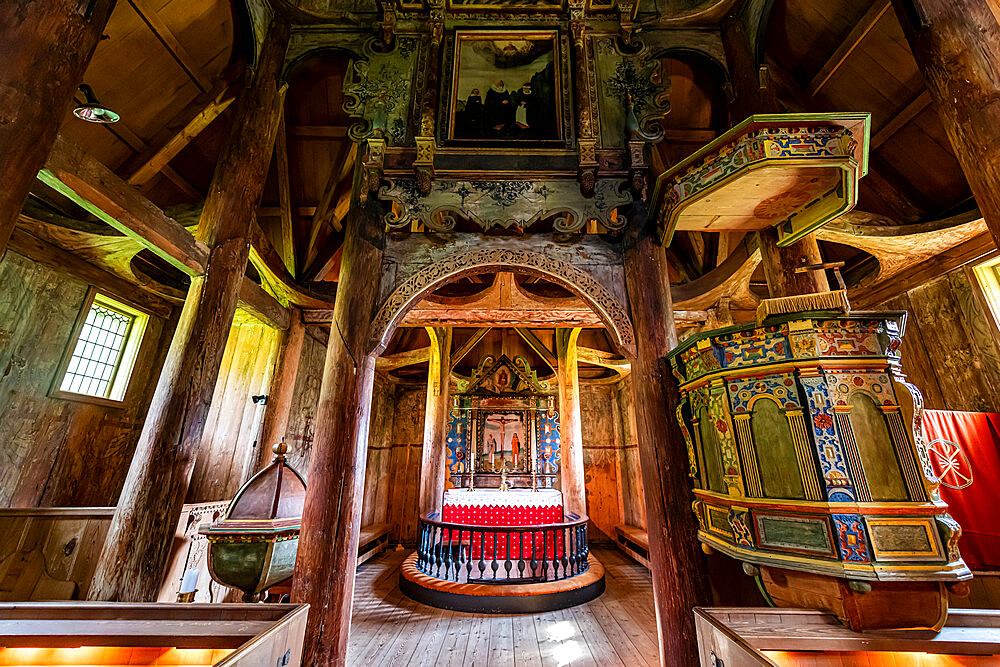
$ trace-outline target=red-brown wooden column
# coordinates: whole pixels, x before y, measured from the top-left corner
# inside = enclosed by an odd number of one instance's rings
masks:
[[[762,263],[768,285],[770,298],[829,291],[829,283],[823,270],[819,270],[796,273],[795,267],[819,264],[823,261],[818,243],[814,235],[810,234],[797,242],[785,247],[777,246],[778,235],[776,228],[769,228],[758,233],[762,257]]]
[[[446,478],[445,469],[445,443],[449,426],[452,329],[448,327],[425,327],[432,342],[428,364],[428,376],[419,493],[419,514],[441,511]]]
[[[20,211],[31,187],[51,148],[114,6],[116,0],[54,0],[14,1],[0,1],[0,185],[0,258],[2,258]]]
[[[893,0],[893,5],[956,155],[995,242],[1000,246],[1000,25],[989,0]]]
[[[762,72],[757,63],[746,24],[738,16],[730,16],[722,22],[723,43],[732,84],[735,95],[729,107],[731,126],[755,114],[770,114],[782,112],[773,87],[770,83],[766,70]],[[822,259],[818,241],[814,234],[810,234],[788,247],[777,247],[777,230],[771,229],[759,235],[760,244],[771,297],[823,291],[829,289],[823,271],[795,274],[790,270],[798,266],[821,263]]]
[[[370,199],[363,210],[354,209],[348,216],[338,286],[319,402],[292,593],[293,601],[311,604],[305,639],[304,665],[344,665],[349,635],[364,486],[367,444],[376,358],[366,354],[371,323],[374,318],[382,268],[381,260],[385,229],[379,205]]]
[[[582,330],[578,328],[556,329],[557,373],[560,428],[560,475],[561,489],[564,513],[586,514],[585,477],[584,466],[578,368],[578,353],[577,340]]]
[[[269,464],[273,457],[272,446],[280,441],[286,434],[290,413],[305,336],[305,327],[300,309],[293,307],[289,309],[290,321],[288,332],[284,332],[281,350],[269,392],[259,440],[256,464],[250,472],[251,475]]]
[[[289,32],[288,23],[275,19],[265,39],[257,69],[238,100],[231,130],[218,162],[198,227],[198,236],[211,247],[206,274],[192,280],[97,567],[88,597],[93,600],[147,601],[155,598],[197,455],[249,255],[248,232],[264,186],[283,96],[279,83]]]
[[[686,450],[675,416],[679,395],[665,355],[677,342],[665,251],[656,242],[647,222],[644,203],[634,204],[624,243],[624,262],[626,282],[636,341],[636,357],[632,367],[632,383],[635,403],[637,439],[644,492],[654,597],[658,627],[661,665],[695,665],[699,663],[693,613],[693,606],[710,603],[710,598],[704,559],[697,540],[697,524],[691,508],[692,497]]]

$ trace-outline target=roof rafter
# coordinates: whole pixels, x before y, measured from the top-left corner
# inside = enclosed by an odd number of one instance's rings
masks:
[[[143,186],[159,173],[192,141],[232,104],[235,98],[233,88],[220,83],[218,92],[207,102],[201,99],[195,101],[179,113],[166,127],[171,128],[182,126],[178,131],[167,130],[165,136],[159,137],[150,143],[154,146],[140,151],[137,156],[128,162],[128,166],[137,165],[132,169],[120,169],[119,173],[130,172],[127,178],[128,183],[135,186]]]
[[[177,38],[153,8],[149,5],[148,0],[129,0],[129,3],[173,58],[184,71],[195,85],[203,92],[207,91],[210,86],[189,52],[182,46]]]
[[[806,90],[810,96],[815,96],[832,77],[851,54],[861,43],[891,6],[891,2],[887,0],[879,0],[870,7],[853,28],[808,84]]]

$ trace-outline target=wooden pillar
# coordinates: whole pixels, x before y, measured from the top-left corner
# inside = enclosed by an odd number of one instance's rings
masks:
[[[771,298],[829,291],[829,285],[825,272],[821,270],[795,273],[794,268],[822,263],[822,257],[815,235],[809,235],[787,247],[777,247],[778,234],[776,228],[769,228],[760,232],[758,236],[762,255],[762,263]]]
[[[426,327],[431,343],[431,352],[428,364],[428,374],[419,495],[419,513],[441,512],[445,482],[445,450],[450,418],[450,391],[452,327]]]
[[[704,557],[698,545],[696,520],[691,508],[692,497],[686,448],[675,418],[679,395],[665,354],[677,344],[665,250],[655,242],[654,233],[647,222],[645,204],[637,201],[633,206],[624,243],[624,262],[626,285],[635,334],[637,355],[632,366],[638,449],[644,490],[653,589],[659,637],[660,665],[698,665],[699,661],[692,608],[710,601]]]
[[[578,371],[578,349],[577,342],[582,328],[556,329],[557,372],[560,426],[560,475],[564,512],[581,514],[586,514],[585,477],[582,448],[583,444]]]
[[[21,209],[38,172],[43,166],[114,6],[116,0],[35,0],[31,2],[0,2],[0,141],[0,259],[4,253]]]
[[[893,5],[956,155],[995,242],[1000,246],[1000,25],[989,0],[893,0]]]
[[[305,328],[300,309],[293,307],[290,309],[290,320],[289,329],[284,333],[276,369],[272,379],[258,444],[257,459],[251,474],[270,464],[272,457],[271,447],[285,437],[300,363],[305,333]]]
[[[229,136],[222,152],[199,223],[198,234],[211,248],[207,273],[192,280],[107,537],[89,593],[90,600],[146,601],[155,599],[174,532],[187,491],[217,379],[249,253],[248,232],[262,193],[283,96],[278,87],[289,31],[287,22],[274,20],[264,42],[258,67],[239,99]]]
[[[376,358],[367,354],[367,344],[376,306],[382,267],[382,252],[385,230],[380,205],[370,199],[363,209],[355,208],[348,216],[336,299],[319,402],[292,594],[292,600],[311,604],[306,632],[303,665],[344,665],[349,633],[365,477],[366,453]]]
[[[752,115],[780,113],[781,109],[766,68],[758,63],[746,19],[738,14],[726,18],[722,24],[722,37],[734,95],[729,107],[731,126]],[[817,239],[812,233],[789,247],[777,247],[777,230],[771,229],[759,234],[762,257],[771,297],[826,291],[830,288],[822,271],[796,275],[790,270],[798,265],[821,263],[822,259]]]

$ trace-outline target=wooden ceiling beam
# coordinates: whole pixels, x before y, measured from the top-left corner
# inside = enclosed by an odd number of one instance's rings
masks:
[[[81,147],[59,135],[39,178],[112,227],[138,242],[178,269],[192,276],[204,274],[210,250],[178,222],[168,216],[134,188],[130,186],[99,161],[85,153]],[[251,281],[244,278],[252,287],[242,286],[240,297],[249,311],[277,328],[287,329],[289,320],[287,310],[273,297]]]
[[[514,329],[519,335],[543,360],[553,371],[557,371],[558,361],[557,356],[530,330],[518,327]]]
[[[874,151],[894,135],[930,105],[932,100],[929,92],[925,89],[872,136],[870,142],[870,152]]]
[[[332,206],[336,192],[342,176],[342,165],[351,153],[351,149],[354,145],[353,142],[344,142],[338,149],[336,157],[331,161],[331,169],[311,223],[309,237],[304,264],[309,265],[314,261],[316,252],[315,246],[320,230],[332,211]]]
[[[984,260],[997,250],[992,237],[988,232],[984,232],[932,257],[898,273],[884,282],[851,288],[848,293],[851,304],[855,309],[864,309],[871,308],[900,295],[914,288],[973,261]]]
[[[290,311],[283,306],[270,294],[261,287],[245,276],[240,286],[238,305],[252,315],[274,328],[281,330],[288,330],[290,325]]]
[[[260,274],[268,289],[278,297],[280,301],[294,304],[303,308],[320,309],[331,308],[335,298],[333,293],[324,293],[312,287],[304,286],[295,281],[288,272],[282,261],[280,256],[256,220],[251,225],[249,237],[251,245],[250,261]]]
[[[414,365],[429,361],[431,354],[431,347],[427,346],[418,349],[405,351],[393,354],[380,356],[376,360],[376,370],[386,372],[407,366]]]
[[[149,145],[131,130],[125,122],[121,120],[113,124],[102,124],[101,126],[107,131],[137,154],[142,155],[149,151]],[[168,165],[164,165],[159,171],[170,181],[186,196],[193,201],[203,199],[204,195],[187,180]],[[76,102],[81,103],[83,99],[75,97]]]
[[[811,96],[816,96],[819,92],[851,54],[861,43],[891,6],[891,2],[887,0],[878,0],[865,13],[850,32],[807,85],[807,93]]]
[[[166,24],[159,16],[148,0],[129,0],[129,3],[172,57],[191,80],[203,93],[209,90],[211,86],[190,54],[182,45]]]
[[[473,334],[455,353],[451,355],[451,370],[453,370],[478,344],[486,334],[490,331],[492,327],[480,327]]]
[[[288,128],[290,136],[301,138],[342,138],[347,136],[347,126],[319,125],[289,125]]]
[[[624,376],[631,372],[631,365],[628,359],[619,356],[612,352],[605,351],[586,347],[577,347],[578,362],[586,363],[610,369],[615,371]]]
[[[297,275],[294,248],[294,228],[292,212],[290,181],[290,172],[287,136],[287,128],[285,122],[285,114],[281,113],[274,148],[276,160],[277,179],[279,199],[279,211],[281,220],[280,229],[280,252],[282,260],[289,273],[294,279]]]
[[[575,327],[596,328],[603,327],[603,321],[593,311],[567,310],[555,310],[545,311],[537,310],[493,309],[485,308],[441,309],[420,307],[407,313],[400,325],[406,327],[447,326],[477,327],[502,325],[514,327],[531,326],[571,328]]]
[[[39,175],[40,179],[122,233],[136,240],[166,261],[189,275],[195,276],[204,273],[209,253],[208,247],[199,241],[179,223],[165,214],[144,196],[73,142],[59,135],[43,170]]]
[[[304,279],[308,281],[322,281],[341,260],[343,247],[343,239],[341,235],[332,235],[327,240],[322,250],[317,254],[317,258],[303,273]]]
[[[134,158],[128,162],[129,166],[138,165],[133,168],[118,171],[128,173],[127,182],[134,186],[143,186],[164,169],[179,153],[232,104],[235,98],[233,89],[229,86],[224,87],[220,85],[220,91],[206,103],[202,102],[194,103],[177,115],[176,122],[169,122],[166,128],[182,127],[177,131],[167,129],[166,136],[159,137],[151,142],[154,147],[144,149]]]
[[[870,171],[866,178],[872,178],[872,172],[875,172],[875,179],[880,180],[903,201],[900,207],[904,211],[907,205],[915,209],[919,212],[918,220],[923,218],[935,208],[932,202],[908,179],[904,176],[891,164],[880,155],[872,152],[869,156]]]
[[[312,217],[316,211],[317,206],[295,206],[290,208],[294,217]],[[281,212],[280,206],[261,206],[258,210],[258,217],[281,217]]]
[[[24,229],[15,228],[7,248],[42,265],[68,273],[117,297],[133,303],[162,318],[169,318],[173,308],[173,304],[142,286],[130,282],[85,260],[73,253],[44,240],[38,238]]]

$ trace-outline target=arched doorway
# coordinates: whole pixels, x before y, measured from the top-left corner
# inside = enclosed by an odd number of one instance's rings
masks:
[[[440,287],[468,275],[500,270],[505,271],[514,270],[543,277],[564,287],[584,300],[602,320],[617,348],[625,356],[634,356],[635,342],[631,322],[621,301],[601,282],[588,272],[550,255],[519,249],[482,248],[468,251],[460,251],[420,268],[407,278],[398,283],[379,309],[372,324],[372,334],[369,344],[370,354],[377,356],[385,349],[393,333],[406,313],[424,297]]]

